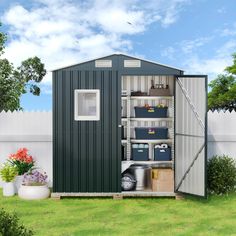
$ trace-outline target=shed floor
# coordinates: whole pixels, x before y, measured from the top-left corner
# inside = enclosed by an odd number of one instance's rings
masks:
[[[54,198],[59,199],[62,197],[111,197],[115,198],[132,197],[176,197],[176,193],[172,192],[150,192],[132,191],[127,192],[115,193],[72,193],[62,192],[58,193],[58,192],[51,193],[51,198]]]

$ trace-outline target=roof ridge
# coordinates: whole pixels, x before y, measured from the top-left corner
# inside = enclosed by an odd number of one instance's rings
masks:
[[[130,55],[121,53],[114,53],[109,55],[108,55],[97,58],[92,59],[83,61],[78,63],[72,64],[67,66],[61,67],[51,70],[52,72],[55,71],[62,69],[63,69],[74,66],[86,63],[93,61],[102,59],[107,57],[116,56],[124,56],[132,58],[139,60],[145,61],[149,63],[151,63],[157,65],[163,66],[168,68],[175,69],[182,71],[184,71],[184,70],[179,68],[170,66],[165,64],[163,64],[153,61],[141,58],[139,58],[135,56]]]

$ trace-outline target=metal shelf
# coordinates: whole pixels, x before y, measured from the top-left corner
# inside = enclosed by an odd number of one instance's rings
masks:
[[[133,164],[131,163],[140,164],[151,164],[149,165],[158,164],[171,164],[174,162],[172,161],[155,161],[151,160],[147,161],[132,161],[134,160],[126,161],[126,160],[121,162],[124,164]]]
[[[152,160],[146,161],[141,161],[127,160],[123,160],[121,165],[121,169],[122,173],[128,169],[131,165],[135,164],[148,165],[153,168],[153,167],[158,168],[169,168],[173,169],[173,166],[174,162],[172,161],[156,161]]]
[[[165,99],[169,99],[169,100],[173,98],[173,96],[130,96],[130,99],[133,100],[135,99],[140,100],[154,100]],[[127,100],[127,95],[126,97],[124,96],[123,95],[122,100]]]
[[[163,139],[155,140],[157,139],[151,140],[147,140],[143,139],[145,140],[137,139],[131,139],[131,141],[130,139],[131,143],[148,143],[152,144],[165,143],[172,143],[173,140],[171,139]]]
[[[132,102],[136,100],[142,101],[143,100],[151,100],[155,101],[156,100],[160,100],[164,99],[168,100],[167,103],[171,102],[172,103],[174,96],[132,96],[128,95],[126,96],[122,96],[121,99],[126,101],[126,117],[124,117],[120,120],[124,123],[125,121],[126,131],[126,139],[122,139],[122,144],[126,144],[126,157],[128,161],[131,159],[131,144],[134,143],[148,143],[149,145],[149,159],[153,161],[153,153],[152,151],[153,145],[161,143],[166,143],[171,144],[173,143],[172,139],[154,140],[139,140],[131,137],[131,130],[135,127],[133,127],[135,123],[132,122],[139,121],[160,122],[171,122],[173,121],[173,117],[160,118],[142,118],[130,117],[134,115],[132,114],[131,116],[131,108],[133,107]]]
[[[126,120],[130,119],[130,121],[173,121],[173,118],[172,117],[162,118],[140,118],[133,117],[129,118],[122,118],[122,121],[128,121]]]

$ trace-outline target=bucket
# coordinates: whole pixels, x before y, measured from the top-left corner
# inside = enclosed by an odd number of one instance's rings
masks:
[[[150,166],[146,165],[136,164],[134,164],[129,167],[129,169],[130,173],[135,177],[136,181],[136,191],[146,191],[151,190],[151,185],[152,169]]]

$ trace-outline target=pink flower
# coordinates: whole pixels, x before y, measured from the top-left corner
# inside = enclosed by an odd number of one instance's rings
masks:
[[[34,162],[32,156],[28,154],[28,149],[26,148],[20,148],[20,150],[19,148],[15,154],[10,154],[9,159],[13,161],[18,161],[28,163],[32,163]]]

